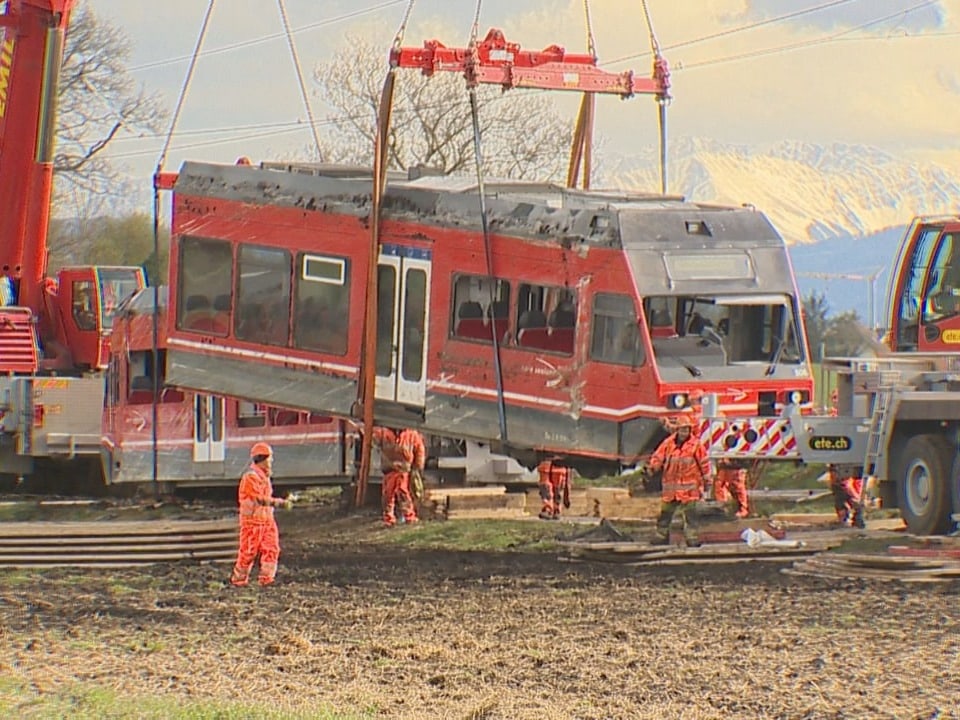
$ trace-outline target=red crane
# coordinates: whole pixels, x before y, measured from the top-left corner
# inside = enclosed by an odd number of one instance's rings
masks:
[[[104,403],[103,373],[109,356],[109,331],[116,308],[126,296],[146,285],[142,267],[75,266],[61,269],[54,278],[47,277],[47,238],[52,190],[58,85],[68,27],[75,0],[8,0],[0,5],[0,214],[0,399],[0,430],[9,440],[0,444],[0,473],[23,475],[33,472],[34,458],[84,455],[99,456],[100,432],[99,414]]]
[[[75,0],[9,0],[0,19],[3,34],[0,46],[0,281],[3,285],[0,294],[0,372],[17,373],[103,369],[107,356],[106,338],[114,307],[129,293],[145,285],[140,268],[75,267],[62,270],[56,279],[47,278],[47,237],[52,189],[58,83],[68,25]]]

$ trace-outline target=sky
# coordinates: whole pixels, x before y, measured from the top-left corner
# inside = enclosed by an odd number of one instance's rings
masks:
[[[671,68],[672,102],[668,111],[669,137],[704,137],[736,145],[772,144],[783,140],[875,146],[904,158],[960,157],[960,0],[646,0],[656,38]],[[222,0],[214,5],[204,45],[163,168],[173,171],[186,159],[230,162],[245,154],[258,163],[313,144],[279,10],[284,5],[309,89],[313,66],[329,58],[354,35],[390,48],[409,0]],[[131,45],[129,65],[133,78],[173,112],[209,4],[204,0],[167,0],[161,3],[125,0],[80,0],[127,35]],[[481,6],[480,33],[493,26],[502,29],[507,39],[531,50],[558,43],[570,52],[583,52],[587,44],[583,0],[488,0]],[[600,65],[606,70],[651,74],[650,35],[639,0],[595,0],[590,3],[593,34]],[[629,155],[656,143],[656,107],[652,98],[640,96],[630,99],[600,98],[596,134],[603,139],[605,154]],[[432,37],[451,47],[466,45],[477,4],[463,0],[421,0],[413,6],[402,43],[413,47]],[[110,158],[142,181],[146,198],[165,138],[124,135],[111,147]],[[577,97],[557,97],[559,110],[574,117]],[[331,114],[310,93],[315,119],[321,122]]]

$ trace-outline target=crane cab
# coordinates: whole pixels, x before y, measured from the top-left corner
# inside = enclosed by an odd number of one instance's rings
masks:
[[[117,307],[126,297],[146,287],[144,269],[137,267],[103,266],[64,267],[57,273],[56,294],[50,297],[57,312],[51,314],[57,318],[62,331],[63,344],[70,349],[73,367],[102,370],[107,367],[109,360],[109,337]],[[56,348],[49,348],[54,351],[45,354],[56,358]]]
[[[899,250],[896,267],[889,289],[890,306],[889,343],[892,350],[902,352],[960,352],[960,216],[933,218],[916,218],[910,227]]]

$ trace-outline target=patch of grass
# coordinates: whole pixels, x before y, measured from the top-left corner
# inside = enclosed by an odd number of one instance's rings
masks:
[[[485,520],[456,520],[422,523],[415,526],[397,528],[396,530],[379,534],[383,542],[415,549],[439,549],[463,551],[546,551],[556,549],[558,524],[538,523],[520,520]]]
[[[141,592],[140,588],[133,587],[122,580],[112,579],[105,584],[106,589],[112,594],[116,596],[123,596]]]
[[[26,570],[13,569],[9,570],[0,570],[0,585],[8,587],[21,586],[30,584],[34,582],[36,578],[33,572]]]
[[[771,462],[764,469],[757,483],[757,487],[773,489],[798,489],[802,488],[817,489],[823,489],[823,485],[817,484],[816,479],[824,472],[825,467],[821,465],[798,465],[787,462]]]
[[[377,709],[368,708],[347,714],[336,712],[324,706],[288,710],[278,709],[272,700],[261,703],[244,702],[202,701],[188,701],[176,696],[125,696],[106,689],[88,685],[78,685],[49,692],[38,691],[36,687],[9,676],[0,676],[0,717],[36,718],[86,717],[133,718],[140,720],[246,720],[253,717],[268,720],[366,720],[377,715]]]

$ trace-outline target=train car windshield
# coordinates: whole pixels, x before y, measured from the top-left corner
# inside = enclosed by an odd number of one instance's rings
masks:
[[[661,375],[666,381],[681,381],[692,376],[706,379],[744,379],[774,376],[780,371],[790,372],[805,363],[803,347],[799,337],[797,319],[789,296],[776,294],[709,296],[666,296],[646,298],[644,306],[657,364]]]

